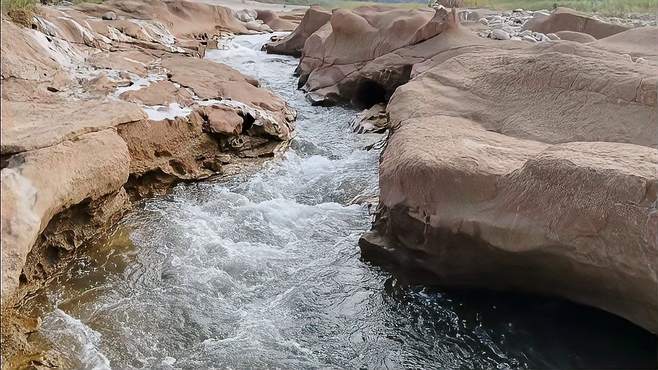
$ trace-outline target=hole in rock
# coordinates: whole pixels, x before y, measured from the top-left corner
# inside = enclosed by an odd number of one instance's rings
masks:
[[[46,249],[46,256],[49,263],[54,265],[55,264],[59,261],[60,255],[60,250],[58,247],[50,245]]]
[[[24,272],[22,272],[19,277],[19,284],[22,285],[29,283],[27,277]]]
[[[386,91],[384,87],[375,81],[369,80],[363,80],[357,84],[356,88],[354,91],[352,99],[352,104],[353,104],[360,108],[369,108],[378,103],[386,102]]]
[[[253,126],[254,121],[255,123],[255,118],[250,114],[247,113],[242,116],[243,117],[242,130],[242,134],[247,134],[247,133]]]
[[[169,164],[173,170],[173,171],[179,175],[185,175],[187,171],[186,170],[185,165],[180,161],[176,159],[170,159]]]
[[[11,156],[12,155],[4,155],[0,156],[0,169],[7,167],[9,163],[8,163]]]

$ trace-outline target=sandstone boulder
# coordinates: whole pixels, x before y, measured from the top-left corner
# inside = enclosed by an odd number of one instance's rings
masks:
[[[236,18],[242,22],[251,22],[255,20],[257,16],[257,14],[256,10],[252,9],[241,9],[243,10],[236,11],[235,14]]]
[[[219,100],[218,104],[230,106],[240,110],[250,110],[252,117],[264,117],[263,126],[269,134],[281,140],[287,140],[291,138],[294,127],[292,123],[295,117],[294,111],[283,101],[267,90],[257,87],[258,82],[225,65],[208,61],[182,57],[174,57],[162,60],[162,66],[169,71],[170,80],[192,90],[196,96],[204,100]]]
[[[0,47],[1,57],[2,91],[3,98],[7,98],[11,95],[12,100],[28,100],[37,95],[49,95],[48,88],[57,90],[62,89],[71,82],[68,74],[64,72],[57,62],[60,56],[56,51],[50,49],[48,42],[34,31],[21,29],[12,23],[2,19],[1,23],[2,29]]]
[[[105,13],[101,16],[102,19],[107,20],[116,20],[117,18],[117,17],[116,13],[112,12],[113,11],[109,11]]]
[[[181,0],[166,1],[154,0],[139,1],[129,0],[108,0],[99,4],[89,3],[83,3],[76,6],[79,11],[99,18],[108,11],[112,11],[119,17],[135,20],[154,20],[163,24],[175,37],[191,37],[202,34],[213,34],[220,30],[238,33],[243,33],[247,30],[240,21],[233,15],[233,11],[225,7],[196,2]]]
[[[157,57],[146,53],[142,51],[132,49],[134,50],[127,50],[107,52],[98,52],[91,55],[86,59],[87,63],[96,68],[103,69],[108,69],[128,72],[133,73],[139,76],[147,76],[147,66],[152,65],[157,59]]]
[[[358,113],[352,122],[352,126],[355,132],[359,133],[378,132],[384,132],[388,127],[388,119],[386,111],[386,105],[379,103]]]
[[[244,118],[238,114],[235,110],[224,106],[212,106],[203,107],[200,112],[206,118],[207,124],[206,131],[212,134],[229,135],[238,135],[242,133],[243,128]]]
[[[621,316],[653,332],[658,330],[656,264],[658,260],[656,237],[658,219],[651,209],[656,197],[656,149],[630,144],[606,143],[569,143],[546,146],[536,142],[519,140],[484,130],[449,116],[436,116],[431,118],[411,120],[395,132],[385,151],[380,169],[381,211],[375,234],[367,235],[361,243],[364,256],[383,255],[409,268],[420,267],[436,274],[441,284],[458,287],[482,287],[553,295],[601,308]],[[383,243],[372,236],[385,236],[389,241]]]
[[[3,303],[9,299],[19,285],[19,278],[27,256],[41,231],[45,228],[54,215],[69,207],[88,199],[93,200],[118,190],[128,180],[128,167],[130,159],[126,145],[113,129],[105,129],[101,131],[86,133],[77,137],[75,141],[63,141],[48,147],[41,148],[11,157],[2,171],[2,283],[1,295]],[[94,159],[89,161],[89,153],[94,153]]]
[[[85,133],[105,130],[123,123],[139,121],[146,118],[145,113],[138,107],[133,104],[117,101],[93,101],[85,101],[61,102],[57,104],[44,104],[33,102],[15,102],[3,101],[2,118],[2,142],[0,151],[3,156],[49,147],[65,141],[74,139]]]
[[[593,42],[591,46],[609,51],[611,52],[630,55],[633,59],[642,58],[657,66],[658,64],[658,27],[640,27],[628,30]]]
[[[439,106],[443,112],[476,120],[485,129],[511,136],[551,143],[578,141],[602,141],[630,143],[652,147],[658,146],[655,123],[658,118],[656,108],[656,71],[651,66],[628,62],[623,56],[606,52],[589,46],[565,41],[557,43],[536,44],[529,48],[512,51],[490,49],[485,55],[474,57],[474,53],[466,53],[455,56],[435,66],[418,76],[416,80],[397,89],[395,103],[388,106],[392,122],[397,123],[409,118],[435,115]]]
[[[465,44],[465,37],[450,46],[444,34],[431,40],[444,43],[441,51],[413,67],[411,81],[397,88],[386,106],[392,133],[380,161],[380,207],[373,231],[361,239],[363,256],[433,272],[441,285],[523,291],[551,295],[600,308],[623,317],[651,331],[658,332],[658,259],[656,202],[658,149],[656,96],[658,73],[653,65],[632,62],[628,57],[592,46],[566,41],[518,47],[493,47],[491,43]]]
[[[555,33],[559,31],[573,31],[588,34],[597,39],[606,37],[628,30],[629,27],[610,23],[606,23],[587,15],[568,8],[559,7],[546,18],[532,24],[528,29],[546,34],[549,33]]]
[[[397,87],[408,81],[415,65],[428,59],[437,54],[447,45],[469,43],[476,44],[485,42],[469,31],[460,28],[455,12],[449,12],[443,8],[432,10],[408,10],[373,7],[362,7],[352,10],[338,10],[333,13],[330,23],[322,27],[307,39],[298,69],[300,76],[299,86],[313,99],[321,103],[331,103],[341,100],[349,100],[355,105],[367,107],[377,103],[386,101]]]
[[[501,29],[494,29],[490,37],[497,40],[509,40],[510,38],[510,34],[507,32]]]
[[[258,10],[256,19],[260,20],[270,27],[273,31],[282,32],[289,32],[294,31],[298,24],[291,21],[280,18],[278,14],[270,10]]]
[[[254,20],[252,21],[243,23],[248,30],[258,32],[273,32],[273,30],[266,24],[259,20]]]
[[[283,39],[269,43],[264,46],[265,50],[269,53],[278,54],[283,54],[296,56],[300,56],[305,43],[308,38],[321,27],[328,22],[331,16],[331,13],[318,7],[312,6],[306,12],[298,27],[289,35]]]
[[[86,91],[93,94],[97,94],[101,96],[105,96],[109,95],[115,91],[118,86],[118,82],[110,79],[106,74],[102,73],[82,83],[82,85]]]
[[[181,117],[159,121],[142,121],[118,127],[118,133],[127,145],[130,155],[130,171],[131,181],[125,186],[132,194],[142,197],[160,193],[177,181],[205,178],[216,172],[203,167],[203,161],[214,158],[220,151],[217,142],[203,132],[203,120],[195,116]],[[143,134],[148,131],[148,135]]]

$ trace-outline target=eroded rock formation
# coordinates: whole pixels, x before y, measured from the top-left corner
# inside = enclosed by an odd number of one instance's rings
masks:
[[[280,17],[280,15],[273,11],[269,10],[257,10],[257,14],[256,19],[261,21],[268,26],[274,31],[283,32],[289,32],[294,31],[299,24],[300,19],[296,19],[299,17],[298,13],[292,13],[284,15],[285,18]]]
[[[443,50],[413,68],[411,81],[396,89],[387,107],[392,131],[380,164],[380,207],[374,230],[361,239],[363,255],[431,271],[446,286],[482,286],[495,289],[517,290],[558,296],[613,312],[651,331],[658,332],[658,260],[656,203],[658,154],[658,136],[656,98],[658,74],[654,64],[633,62],[628,56],[569,41],[550,42],[519,48],[474,43],[467,37],[451,45],[444,41]],[[456,39],[460,30],[451,30],[435,39]],[[624,32],[655,33],[653,27]]]
[[[629,28],[602,22],[563,8],[530,23],[528,29],[565,36],[537,44],[519,41],[496,41],[477,37],[472,30],[460,26],[455,13],[439,7],[434,13],[368,7],[333,11],[330,20],[306,39],[299,67],[301,85],[316,102],[347,100],[367,107],[388,100],[387,112],[364,111],[357,122],[356,130],[374,129],[368,121],[386,117],[391,131],[380,165],[380,206],[374,229],[360,240],[364,256],[431,271],[446,286],[482,286],[495,289],[518,290],[558,296],[613,312],[653,332],[658,332],[658,262],[656,201],[658,154],[656,41],[656,27]]]
[[[300,56],[304,47],[306,40],[328,22],[331,16],[331,13],[318,7],[311,7],[305,13],[298,27],[290,34],[279,40],[268,43],[264,46],[266,51],[270,53],[283,54],[296,56]]]
[[[597,39],[604,38],[628,30],[629,27],[621,25],[603,22],[585,14],[573,10],[568,8],[559,7],[547,17],[542,17],[533,22],[528,28],[534,31],[541,32],[546,34],[561,31],[573,31],[588,34]]]
[[[273,53],[293,54],[303,42],[300,64],[297,70],[300,76],[299,85],[307,94],[310,99],[320,104],[349,100],[355,105],[369,107],[374,104],[387,101],[395,89],[409,80],[414,65],[427,59],[440,51],[431,41],[448,29],[457,28],[457,13],[443,8],[423,10],[406,10],[387,7],[366,6],[352,10],[336,9],[330,15],[320,9],[311,8],[295,31],[289,37],[267,44],[266,51]],[[478,38],[473,33],[463,32],[461,37]]]
[[[17,332],[23,329],[11,319],[10,308],[75,254],[75,250],[117,221],[130,206],[130,200],[161,193],[177,182],[202,179],[217,174],[235,173],[245,166],[257,163],[281,150],[293,136],[295,113],[285,102],[259,86],[257,81],[229,67],[198,58],[230,32],[250,32],[231,10],[220,7],[183,1],[107,1],[101,4],[84,4],[74,7],[42,8],[29,29],[2,20],[2,185],[2,245],[1,296],[3,315],[3,357],[25,349]]]

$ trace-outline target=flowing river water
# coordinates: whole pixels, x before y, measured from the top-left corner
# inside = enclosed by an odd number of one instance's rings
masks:
[[[207,58],[230,65],[258,79],[298,110],[297,134],[285,156],[272,160],[254,173],[177,186],[170,194],[141,202],[115,229],[107,240],[92,247],[34,298],[32,305],[45,314],[41,330],[34,340],[48,340],[65,362],[65,367],[90,369],[123,368],[195,369],[214,368],[559,368],[654,367],[656,360],[656,338],[624,321],[595,310],[552,300],[482,292],[449,292],[419,283],[361,260],[357,240],[370,226],[369,210],[352,200],[377,194],[378,151],[364,148],[382,139],[379,135],[355,135],[348,124],[355,112],[347,107],[312,107],[297,89],[293,72],[298,61],[292,57],[267,55],[259,50],[269,35],[237,36],[228,50],[209,51]]]

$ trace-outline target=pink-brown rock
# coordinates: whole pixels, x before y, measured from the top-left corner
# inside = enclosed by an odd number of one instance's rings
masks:
[[[331,16],[331,13],[321,8],[313,6],[308,9],[299,25],[291,34],[280,40],[266,44],[265,49],[268,53],[300,56],[305,43],[308,38],[321,27],[328,22]]]
[[[653,64],[634,62],[627,56],[594,46],[565,41],[517,47],[512,41],[498,46],[461,36],[460,31],[450,31],[428,40],[434,53],[412,66],[411,81],[397,88],[386,107],[393,130],[380,163],[380,212],[373,232],[366,234],[360,243],[365,257],[386,259],[406,266],[431,271],[445,286],[474,287],[531,292],[557,296],[612,312],[654,333],[658,331],[658,247],[657,243],[658,217],[656,213],[658,149],[656,94],[658,87],[658,71]]]
[[[567,8],[559,7],[546,18],[533,24],[530,28],[532,31],[539,32],[546,34],[551,33],[555,33],[561,31],[573,31],[588,34],[597,39],[606,37],[628,30],[630,27],[609,23],[603,22],[583,13]]]

